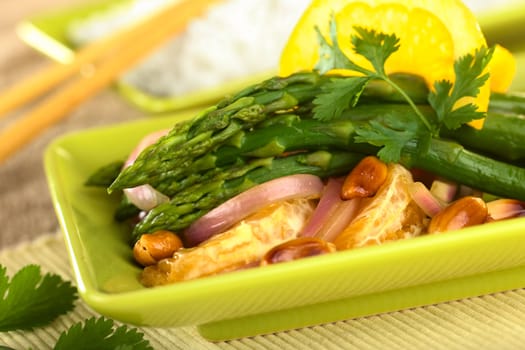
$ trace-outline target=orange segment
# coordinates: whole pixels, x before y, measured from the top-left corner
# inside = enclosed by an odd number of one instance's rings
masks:
[[[413,183],[411,173],[400,164],[389,164],[387,178],[376,194],[372,197],[362,200],[362,204],[357,215],[345,229],[333,240],[338,250],[343,250],[373,245],[379,245],[391,241],[414,237],[425,231],[428,223],[426,215],[412,199],[408,185]]]
[[[317,34],[314,28],[319,27],[322,34],[328,37],[330,16],[334,12],[338,28],[338,40],[345,53],[351,55],[360,65],[362,58],[356,59],[348,42],[353,26],[362,26],[389,34],[394,34],[401,39],[400,51],[392,56],[387,63],[387,72],[391,73],[399,71],[421,75],[432,89],[433,81],[445,79],[454,82],[453,61],[486,45],[486,41],[472,12],[459,0],[363,0],[359,1],[345,0],[313,0],[297,24],[282,52],[280,63],[280,75],[287,75],[302,70],[310,70],[314,68],[319,56]],[[473,102],[478,106],[480,111],[487,111],[490,93],[490,78]]]

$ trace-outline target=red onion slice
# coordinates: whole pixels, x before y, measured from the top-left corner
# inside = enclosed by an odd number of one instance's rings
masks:
[[[327,183],[321,195],[320,200],[305,228],[299,236],[314,237],[321,229],[333,212],[342,201],[341,196],[342,185],[344,181],[344,178],[330,178]]]
[[[146,184],[131,188],[127,188],[123,190],[124,194],[127,196],[128,200],[132,203],[138,208],[142,210],[147,211],[152,209],[158,205],[169,201],[169,197],[165,195],[158,191],[148,184]]]
[[[442,179],[437,179],[432,182],[430,189],[431,194],[432,193],[434,197],[444,203],[449,203],[453,201],[455,197],[458,190],[458,185],[454,182]]]
[[[325,222],[319,233],[315,236],[328,242],[333,242],[336,238],[351,222],[356,216],[359,210],[362,198],[354,198],[352,199],[343,201],[339,203],[337,207],[329,218]]]
[[[408,189],[411,196],[414,201],[429,217],[433,217],[443,209],[443,205],[441,203],[430,191],[422,182],[415,182],[408,185]]]
[[[499,199],[488,202],[487,205],[488,213],[491,218],[495,220],[502,220],[512,218],[525,216],[525,202],[513,199]]]
[[[124,189],[124,193],[130,202],[140,209],[143,210],[150,210],[162,203],[169,201],[169,198],[149,185],[145,184],[131,188]],[[162,130],[158,130],[146,135],[138,144],[130,154],[125,162],[124,167],[125,168],[133,164],[138,156],[145,148],[154,143],[160,138],[168,133],[170,129],[164,129]]]
[[[201,217],[186,229],[184,233],[188,244],[192,246],[201,243],[216,234],[223,232],[241,220],[263,208],[273,203],[298,198],[317,198],[321,195],[324,185],[322,181],[319,177],[308,174],[298,174],[274,179],[256,186],[230,199]]]

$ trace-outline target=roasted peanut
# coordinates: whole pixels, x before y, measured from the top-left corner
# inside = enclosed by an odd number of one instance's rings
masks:
[[[295,239],[285,242],[274,247],[267,252],[263,257],[261,261],[261,265],[266,265],[289,261],[295,260],[306,257],[324,254],[336,251],[334,244],[315,237],[300,237]]]
[[[373,196],[385,181],[387,177],[388,169],[387,165],[374,156],[368,156],[361,160],[348,175],[344,181],[341,194],[342,198],[348,200],[348,199],[369,197]]]
[[[174,252],[182,247],[182,243],[178,236],[172,232],[164,230],[160,230],[150,234],[143,234],[134,246],[133,253],[135,260],[140,264],[144,266],[152,265],[156,264],[159,260],[173,256]]]
[[[450,204],[433,217],[430,222],[428,229],[428,233],[437,233],[449,231],[471,226],[486,223],[488,216],[488,212],[486,203],[481,198],[472,196],[468,196],[459,199]]]

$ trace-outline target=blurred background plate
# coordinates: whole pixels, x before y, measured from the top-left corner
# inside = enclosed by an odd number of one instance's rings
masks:
[[[115,86],[125,98],[144,111],[152,113],[172,111],[212,103],[227,95],[275,74],[280,52],[296,22],[309,1],[305,0],[264,0],[253,2],[231,0],[222,2],[210,8],[206,15],[193,21],[183,35],[170,41],[121,78]],[[102,0],[75,7],[59,9],[35,15],[19,24],[17,33],[26,43],[55,60],[64,63],[73,59],[76,48],[134,21],[164,5],[168,0]]]
[[[525,27],[523,24],[525,20],[525,2],[516,0],[507,0],[502,2],[494,1],[476,1],[480,9],[477,15],[480,25],[487,39],[489,45],[498,44],[502,45],[511,51],[515,56],[517,63],[516,79],[510,89],[516,91],[525,91],[525,80],[521,78],[525,76]],[[492,5],[481,5],[485,3],[489,3]]]
[[[93,27],[93,22],[105,23],[106,28],[97,28],[93,31],[106,31],[113,26],[117,26],[126,21],[118,18],[119,13],[126,13],[131,21],[139,12],[146,13],[165,0],[149,2],[145,11],[143,3],[137,3],[141,0],[102,0],[75,7],[59,9],[36,15],[19,24],[17,33],[26,43],[57,61],[66,62],[73,58],[76,45],[72,42],[77,39],[77,44],[86,38],[81,38],[83,28]],[[256,72],[248,69],[251,73],[229,79],[224,79],[220,82],[211,83],[207,86],[179,94],[165,93],[161,96],[142,86],[137,85],[136,81],[148,76],[147,72],[129,79],[123,78],[115,86],[123,96],[134,105],[149,113],[159,113],[212,104],[225,96],[272,75],[277,72],[276,64],[269,63],[267,67]],[[500,2],[467,1],[475,12],[490,45],[499,43],[513,52],[518,62],[517,76],[523,76],[525,72],[525,28],[522,24],[525,17],[525,2],[508,0]],[[288,17],[274,20],[282,22],[284,18],[288,22],[278,29],[278,35],[272,34],[276,41],[280,41],[274,48],[274,50],[286,40],[288,33],[308,1],[304,0],[294,0],[288,6],[296,9]],[[525,90],[525,82],[516,79],[511,90]],[[166,74],[155,72],[157,81],[163,76],[170,77]],[[182,57],[173,57],[174,68]],[[201,38],[210,45],[214,38]],[[239,6],[239,3],[231,2],[231,6]],[[117,24],[107,24],[111,22],[116,20]],[[158,60],[151,63],[160,65]],[[261,55],[267,50],[261,49]],[[196,76],[195,81],[203,77]],[[218,33],[222,28],[215,28]],[[174,75],[172,80],[178,80]],[[180,80],[178,84],[185,84]],[[260,5],[262,9],[267,7]]]

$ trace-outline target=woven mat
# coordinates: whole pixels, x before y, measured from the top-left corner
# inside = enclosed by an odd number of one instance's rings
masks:
[[[155,349],[317,349],[321,350],[342,349],[523,349],[525,342],[525,290],[516,290],[491,295],[396,312],[296,330],[226,342],[212,343],[205,340],[197,332],[195,327],[188,327],[167,329],[151,328],[139,328]],[[0,264],[5,265],[10,276],[27,264],[37,264],[42,267],[42,271],[56,273],[67,279],[72,279],[67,253],[61,234],[49,234],[31,242],[21,244],[0,252]],[[17,349],[52,349],[61,333],[73,324],[98,315],[79,300],[74,310],[66,315],[60,317],[49,326],[28,332],[14,332],[0,333],[0,345],[5,345]]]

